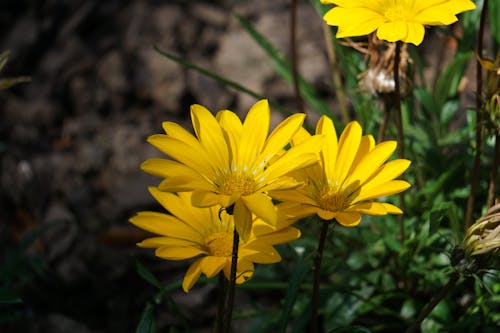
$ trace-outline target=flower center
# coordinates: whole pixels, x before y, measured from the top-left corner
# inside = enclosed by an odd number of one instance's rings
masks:
[[[335,212],[339,212],[344,210],[348,208],[359,190],[357,183],[354,183],[346,188],[326,186],[317,194],[316,200],[321,208],[328,211]]]
[[[321,191],[318,196],[317,201],[320,207],[325,210],[333,212],[338,212],[342,210],[347,207],[348,203],[346,201],[342,192],[338,192],[332,191],[328,188]]]
[[[400,21],[407,21],[408,19],[407,10],[403,4],[394,4],[386,9],[384,13],[385,16],[387,20],[391,22]]]
[[[218,232],[219,233],[214,233],[208,236],[205,240],[205,245],[209,253],[214,256],[221,257],[228,257],[232,255],[233,241],[233,235],[228,233]]]
[[[227,175],[219,187],[220,193],[227,195],[239,194],[243,196],[249,195],[255,191],[256,185],[254,178],[242,173],[232,173]]]

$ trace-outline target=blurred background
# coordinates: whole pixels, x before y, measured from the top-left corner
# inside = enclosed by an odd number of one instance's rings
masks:
[[[239,1],[235,0],[191,1],[2,0],[0,4],[0,51],[10,50],[10,59],[0,77],[31,76],[31,81],[0,92],[0,294],[3,301],[0,305],[0,332],[131,332],[135,330],[146,302],[151,300],[157,291],[137,274],[136,261],[140,261],[165,283],[180,281],[187,267],[185,263],[173,263],[154,258],[152,251],[136,249],[135,244],[148,235],[128,224],[127,219],[138,211],[148,209],[160,210],[147,191],[147,186],[157,184],[159,180],[145,174],[138,168],[142,161],[161,154],[146,143],[147,136],[161,132],[161,121],[176,121],[189,128],[189,105],[199,103],[214,111],[225,108],[244,113],[256,99],[231,90],[200,74],[188,70],[156,53],[153,45],[234,80],[293,109],[293,89],[276,76],[265,54],[239,25],[233,15],[238,14],[248,19],[282,51],[288,54],[288,0]],[[305,77],[321,89],[326,76],[327,61],[319,16],[307,1],[301,1],[298,9],[301,68]],[[207,284],[185,295],[179,287],[173,289],[172,295],[195,332],[209,331],[215,308],[210,298],[215,286]],[[159,331],[179,323],[179,316],[165,307],[157,313]],[[275,112],[276,123],[282,116]]]

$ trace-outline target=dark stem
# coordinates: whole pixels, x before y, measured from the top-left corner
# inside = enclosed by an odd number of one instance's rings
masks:
[[[396,112],[396,118],[398,133],[397,132],[398,152],[398,158],[403,159],[405,158],[404,133],[403,125],[402,121],[401,100],[399,67],[401,55],[401,50],[402,42],[397,40],[396,45],[394,63],[394,80],[395,84],[394,101]],[[405,233],[403,220],[401,214],[398,218],[400,233],[399,235],[401,243],[403,243],[405,238]],[[404,193],[406,192],[401,192],[399,195],[400,202],[399,204],[401,209],[405,212],[405,206]]]
[[[389,121],[392,105],[391,101],[388,100],[388,98],[384,98],[384,112],[382,122],[379,131],[378,137],[378,141],[376,142],[380,142],[384,140],[386,130],[388,121]]]
[[[495,137],[495,142],[493,162],[490,179],[488,194],[487,204],[487,208],[491,207],[495,204],[495,200],[496,188],[498,172],[498,168],[500,164],[500,133],[497,133]]]
[[[298,111],[300,112],[304,112],[304,108],[303,103],[301,96],[300,90],[298,68],[298,53],[296,39],[297,15],[297,0],[291,0],[290,9],[290,44],[291,62],[291,66],[295,97]]]
[[[418,316],[409,328],[404,333],[411,333],[416,331],[420,326],[422,322],[437,305],[457,283],[459,279],[459,274],[454,272],[450,277],[449,281],[431,301],[423,308]]]
[[[218,278],[218,287],[217,285],[218,293],[218,303],[217,310],[216,319],[214,327],[214,333],[221,333],[223,328],[225,309],[226,294],[227,286],[225,277],[223,272],[221,271]]]
[[[319,296],[320,277],[322,257],[328,228],[330,221],[322,220],[322,226],[320,234],[317,251],[314,260],[313,273],[314,278],[312,295],[311,306],[311,314],[310,333],[317,333],[319,325],[318,320]]]
[[[229,285],[227,293],[226,311],[226,315],[224,320],[224,324],[223,333],[229,333],[231,328],[232,315],[234,303],[235,289],[236,279],[237,265],[238,257],[239,239],[239,235],[235,227],[234,231],[233,242],[232,256]]]
[[[478,180],[481,154],[482,138],[482,115],[481,111],[482,105],[482,68],[478,59],[476,62],[476,130],[475,134],[476,146],[476,151],[474,161],[473,169],[471,177],[470,192],[467,203],[465,222],[465,229],[467,230],[471,224],[474,205],[476,188]],[[485,0],[483,4],[483,8],[481,13],[480,24],[477,37],[477,46],[476,53],[481,59],[482,55],[484,30],[484,28],[487,14],[488,0]]]

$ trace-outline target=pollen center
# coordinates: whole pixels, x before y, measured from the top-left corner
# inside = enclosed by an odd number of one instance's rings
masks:
[[[389,22],[403,21],[407,21],[408,17],[407,13],[407,9],[403,5],[399,4],[400,5],[394,5],[389,7],[385,10],[384,14],[386,18]]]
[[[238,194],[245,196],[255,192],[256,184],[254,178],[242,173],[232,173],[228,175],[223,181],[219,188],[221,194],[229,195]]]
[[[317,201],[320,207],[325,210],[333,212],[338,212],[343,210],[347,207],[349,203],[344,196],[344,193],[341,191],[335,191],[331,189],[327,188],[321,191],[318,195]]]
[[[233,235],[229,233],[218,232],[220,233],[214,233],[209,236],[205,239],[205,245],[208,251],[212,256],[223,257],[228,257],[232,255],[233,241]]]

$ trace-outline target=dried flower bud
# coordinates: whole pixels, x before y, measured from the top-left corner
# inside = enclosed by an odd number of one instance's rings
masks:
[[[468,229],[464,242],[464,246],[466,254],[473,256],[488,253],[492,253],[494,254],[498,252],[500,248],[500,202],[492,207]]]

